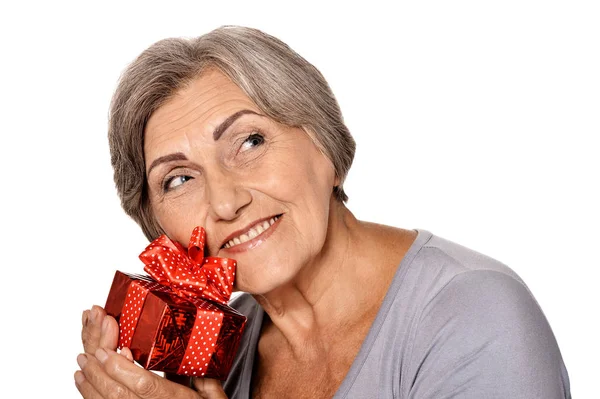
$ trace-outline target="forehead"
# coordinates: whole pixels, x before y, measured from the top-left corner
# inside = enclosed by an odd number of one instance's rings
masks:
[[[144,151],[147,155],[154,152],[156,144],[183,134],[188,136],[191,132],[201,136],[209,135],[212,141],[212,133],[217,126],[232,114],[243,109],[247,109],[260,113],[259,109],[249,97],[234,83],[228,77],[218,70],[210,68],[179,91],[152,114],[146,125]]]

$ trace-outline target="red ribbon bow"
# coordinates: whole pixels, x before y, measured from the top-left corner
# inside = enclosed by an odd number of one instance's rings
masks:
[[[206,233],[203,227],[197,226],[191,236],[187,251],[182,245],[169,239],[166,235],[162,235],[150,243],[146,249],[141,253],[139,257],[145,265],[144,270],[157,282],[170,288],[178,295],[184,297],[198,297],[218,302],[226,305],[232,293],[237,263],[234,259],[214,257],[204,257],[204,248],[206,240]]]

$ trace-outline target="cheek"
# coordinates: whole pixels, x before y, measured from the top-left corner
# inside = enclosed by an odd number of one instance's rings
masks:
[[[330,162],[319,153],[315,154],[306,151],[307,157],[289,157],[284,160],[270,166],[271,172],[264,175],[270,177],[268,181],[263,181],[263,189],[268,195],[284,205],[287,210],[280,237],[289,242],[281,242],[277,243],[279,250],[275,257],[279,263],[297,265],[308,261],[321,251],[327,237],[330,204],[335,174]]]
[[[288,283],[298,276],[302,269],[321,252],[326,238],[327,221],[318,221],[321,225],[317,226],[312,221],[304,220],[305,224],[300,226],[288,218],[287,223],[281,225],[277,239],[273,235],[272,247],[277,249],[239,260],[239,265],[236,283],[236,289],[254,294],[264,294]]]
[[[294,204],[305,202],[310,202],[312,206],[319,204],[328,204],[333,187],[335,173],[331,164],[319,151],[315,149],[311,147],[291,150],[265,163],[257,170],[252,171],[251,180],[254,180],[261,190],[270,196],[283,202]]]
[[[282,158],[271,160],[271,161],[265,164],[254,174],[256,181],[263,189],[267,193],[271,196],[286,202],[290,201],[297,196],[300,186],[299,184],[303,177],[299,173],[298,165],[294,163],[294,160]]]
[[[179,242],[187,245],[193,230],[196,226],[205,226],[206,216],[206,210],[195,209],[199,207],[180,201],[182,202],[167,205],[163,204],[153,207],[155,216],[159,224],[168,237]]]

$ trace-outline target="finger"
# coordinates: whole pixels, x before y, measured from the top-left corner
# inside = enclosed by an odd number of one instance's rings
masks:
[[[82,320],[84,323],[82,330],[82,340],[85,353],[94,354],[100,343],[102,326],[102,322],[106,314],[103,308],[94,304],[86,318],[85,312],[82,316]]]
[[[85,399],[101,399],[100,395],[85,377],[82,371],[79,370],[74,373],[75,384],[82,397]]]
[[[85,327],[88,323],[90,319],[90,310],[84,310],[82,314],[82,327]]]
[[[103,319],[101,327],[101,333],[99,343],[99,347],[112,350],[116,350],[118,342],[119,329],[118,324],[112,316],[106,315]]]
[[[133,356],[131,350],[127,347],[122,348],[119,353],[123,356],[125,356],[128,360],[132,362],[134,361]]]
[[[201,398],[206,399],[228,399],[223,389],[220,381],[215,379],[201,378],[193,378],[192,384],[199,394]]]
[[[98,394],[98,397],[105,398],[134,399],[139,399],[136,395],[119,382],[114,379],[107,373],[102,365],[95,356],[87,354],[80,354],[77,359],[77,361],[86,380]],[[128,362],[127,360],[123,358],[124,361]]]
[[[155,399],[171,397],[181,399],[189,398],[197,399],[198,395],[192,390],[183,386],[170,381],[140,367],[136,365],[114,351],[106,350],[101,348],[96,351],[96,358],[102,363],[107,374],[139,397],[146,399]]]

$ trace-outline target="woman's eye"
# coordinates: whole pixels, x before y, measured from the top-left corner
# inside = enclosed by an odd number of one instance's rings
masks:
[[[192,178],[191,176],[183,175],[177,175],[179,176],[174,176],[167,179],[165,181],[163,185],[163,192],[167,192],[179,186],[180,186],[189,180],[193,179]]]
[[[241,147],[240,151],[245,151],[252,148],[259,146],[264,143],[264,138],[261,134],[257,133],[252,133],[254,134],[249,135],[244,141]]]

